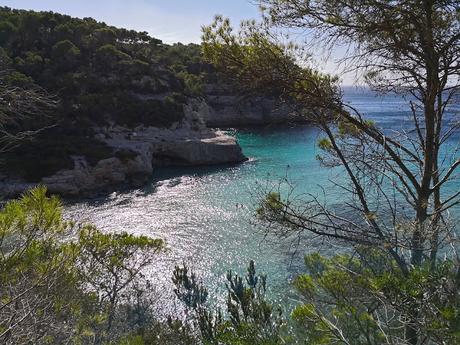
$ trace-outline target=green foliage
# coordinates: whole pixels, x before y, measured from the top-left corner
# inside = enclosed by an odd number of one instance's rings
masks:
[[[9,201],[0,212],[0,342],[7,344],[59,344],[70,341],[77,344],[88,343],[99,344],[122,335],[112,328],[114,320],[121,318],[125,324],[128,319],[125,315],[130,308],[123,308],[123,297],[130,290],[132,294],[144,279],[141,271],[163,247],[163,242],[143,236],[136,236],[124,233],[118,234],[105,234],[88,225],[76,227],[74,223],[63,219],[61,202],[55,197],[47,197],[45,187],[38,187],[24,194],[20,199]]]
[[[40,69],[43,68],[44,62],[44,58],[35,52],[29,51],[30,52],[26,52],[24,57],[23,58],[19,58],[15,60],[17,65],[26,73],[29,75],[33,75],[39,72]]]
[[[318,147],[323,150],[326,151],[330,151],[332,148],[333,147],[331,142],[330,140],[326,138],[323,138],[318,141]]]
[[[404,339],[405,326],[415,327],[421,336],[435,343],[441,338],[445,344],[458,344],[460,331],[458,264],[448,260],[440,261],[434,266],[413,267],[406,275],[396,263],[382,251],[360,246],[353,255],[345,254],[327,258],[315,253],[304,258],[308,273],[295,278],[294,285],[304,301],[291,313],[301,332],[285,335],[284,321],[280,312],[266,298],[266,276],[258,274],[252,260],[244,277],[229,271],[226,277],[227,298],[224,311],[210,307],[208,303],[209,292],[196,276],[185,267],[176,267],[173,277],[176,294],[187,309],[187,318],[182,321],[171,319],[164,323],[146,316],[141,296],[151,289],[142,271],[164,247],[163,241],[124,233],[103,233],[89,225],[76,227],[74,223],[63,219],[61,202],[55,197],[47,197],[45,187],[39,187],[24,194],[23,198],[7,202],[0,213],[0,340],[5,344],[39,343],[59,343],[71,339],[74,343],[115,344],[212,344],[267,345],[284,344],[303,335],[307,344],[326,344],[339,343],[375,345]],[[270,202],[278,202],[280,196],[273,192]]]
[[[55,45],[52,46],[51,51],[52,57],[56,59],[71,58],[77,58],[80,54],[80,50],[69,40],[58,41]]]
[[[276,219],[280,221],[287,219],[288,214],[286,213],[287,207],[279,192],[271,192],[266,195],[264,201],[263,199],[256,211],[258,218],[263,219]]]
[[[198,282],[196,276],[192,271],[189,276],[189,271],[186,266],[182,267],[176,266],[174,271],[172,280],[176,287],[174,291],[180,300],[189,308],[195,309],[202,305],[207,301],[208,293],[207,289]]]
[[[166,322],[155,322],[147,329],[125,337],[116,343],[118,345],[198,345],[201,343],[194,334],[192,329],[182,322],[175,320],[169,320]]]
[[[320,1],[261,0],[264,23],[244,22],[238,32],[234,32],[228,20],[218,16],[214,23],[203,29],[203,55],[243,91],[278,95],[285,100],[292,100],[308,109],[305,115],[315,125],[324,131],[329,139],[321,139],[318,146],[329,154],[329,160],[319,157],[322,162],[330,166],[345,166],[351,184],[341,186],[356,198],[342,209],[336,205],[332,210],[312,196],[301,206],[301,197],[283,200],[276,192],[264,197],[257,213],[270,227],[267,232],[284,238],[306,232],[322,239],[336,239],[352,245],[370,243],[376,250],[358,248],[357,253],[327,259],[316,256],[306,258],[309,274],[297,278],[295,284],[306,300],[293,314],[305,329],[308,344],[455,344],[459,342],[458,313],[459,290],[457,244],[449,235],[451,230],[442,222],[444,209],[435,206],[443,204],[438,182],[443,177],[438,168],[439,150],[424,144],[436,142],[442,129],[441,118],[444,111],[438,104],[444,102],[446,79],[457,73],[459,10],[450,3],[406,1]],[[279,44],[276,37],[281,27],[309,32],[329,50],[343,43],[350,44],[351,60],[356,62],[357,70],[368,72],[364,79],[372,86],[383,92],[400,92],[414,96],[420,102],[410,102],[416,124],[409,132],[417,133],[419,138],[411,137],[409,143],[396,134],[392,136],[365,119],[355,109],[344,104],[335,78],[295,64],[297,48]],[[384,216],[394,210],[393,224],[399,218],[414,218],[413,228],[402,235],[399,228],[392,229],[391,220]],[[417,121],[418,111],[425,114],[422,129]],[[364,222],[355,219],[360,212],[368,226],[361,227]],[[452,260],[437,261],[441,253]],[[402,201],[406,200],[410,210],[406,210]],[[452,246],[452,252],[447,252],[447,243]],[[448,50],[452,59],[444,59]],[[385,196],[394,193],[393,200]],[[430,37],[429,44],[422,37]],[[426,165],[426,159],[434,163]]]
[[[75,130],[85,146],[91,146],[86,151],[100,151],[102,144],[87,138],[92,126],[106,126],[113,123],[134,128],[139,125],[162,127],[169,127],[184,118],[184,107],[189,97],[202,97],[202,84],[209,66],[202,61],[200,46],[178,44],[169,46],[143,32],[115,28],[90,18],[78,19],[50,12],[34,12],[0,7],[0,31],[2,75],[2,83],[20,87],[39,87],[49,94],[58,96],[61,101],[49,117],[61,131]],[[21,168],[18,157],[31,150],[30,145],[23,148],[17,147],[13,154],[2,158],[5,167],[12,166],[6,172],[12,174],[19,170],[26,170],[20,174],[33,182],[61,169],[69,168],[72,164],[70,157],[73,139],[63,141],[64,149],[54,147],[50,142],[55,141],[53,131],[44,131],[34,143],[40,155],[39,166],[32,170],[26,160]],[[21,121],[16,124],[21,130],[29,130]],[[89,159],[104,155],[92,154]],[[9,73],[3,73],[7,68]],[[45,162],[40,163],[45,156]]]
[[[413,322],[419,333],[428,339],[442,339],[447,344],[456,344],[459,339],[460,316],[458,312],[460,292],[456,283],[456,265],[449,261],[439,262],[435,270],[430,267],[420,267],[412,269],[407,277],[392,260],[378,251],[360,247],[356,256],[344,255],[326,258],[316,254],[305,257],[308,274],[301,275],[295,280],[294,285],[304,298],[304,302],[295,309],[292,315],[293,319],[300,323],[305,331],[309,344],[326,344],[340,342],[355,344],[381,344],[388,339],[392,341],[404,338],[404,326]]]
[[[35,82],[50,92],[57,92],[63,99],[63,110],[66,114],[76,107],[80,109],[85,108],[83,95],[95,95],[115,98],[117,94],[154,94],[166,92],[185,92],[186,84],[195,92],[199,88],[197,79],[202,69],[199,45],[181,45],[167,46],[143,33],[115,28],[88,18],[81,20],[50,12],[37,12],[17,10],[1,7],[0,12],[0,29],[6,32],[15,31],[17,35],[3,35],[8,42],[2,46],[15,63],[12,67],[33,78]],[[77,78],[78,87],[70,87],[67,74]],[[80,111],[78,116],[97,120],[90,114]],[[127,118],[138,113],[138,109],[124,114]],[[137,103],[142,103],[146,100],[136,98]],[[152,81],[146,85],[145,80]]]
[[[180,72],[179,74],[183,80],[184,81],[185,91],[186,94],[192,96],[199,96],[203,95],[203,76],[191,74],[187,72]]]
[[[295,61],[298,56],[303,54],[294,43],[280,44],[266,28],[252,21],[242,22],[239,32],[235,33],[229,20],[218,16],[211,25],[203,28],[203,54],[205,59],[213,65],[242,92],[279,98],[284,101],[288,101],[310,110],[327,104],[331,105],[338,102],[338,95],[337,78],[322,74],[311,68],[299,66]]]
[[[104,45],[108,45],[113,44],[116,42],[117,38],[117,33],[114,29],[106,27],[95,29],[92,36],[96,39],[99,44]]]
[[[108,338],[114,321],[117,306],[121,298],[121,292],[131,286],[143,268],[152,263],[154,257],[163,247],[163,240],[153,239],[143,236],[135,236],[127,233],[115,234],[103,234],[94,227],[88,226],[80,230],[78,242],[80,251],[77,263],[80,273],[81,282],[91,288],[98,296],[98,302],[107,315],[107,322],[104,336]]]
[[[1,21],[0,24],[0,45],[2,46],[6,45],[11,38],[12,37],[14,37],[17,31],[17,27],[12,23],[9,21]]]
[[[279,61],[288,65],[293,68],[297,69],[291,58],[285,54],[282,48],[270,42],[266,36],[261,32],[257,31],[255,26],[251,26],[251,23],[247,23],[243,29],[247,35],[240,35],[234,34],[229,20],[217,16],[215,22],[210,26],[203,29],[203,52],[205,59],[213,65],[240,86],[253,92],[268,92],[277,95],[281,94],[280,86],[277,80],[277,75],[276,66],[273,62]]]
[[[80,49],[76,46],[70,40],[66,39],[67,40],[60,41],[51,47],[50,55],[54,65],[55,73],[64,73],[72,70],[76,67],[79,62],[79,58],[81,54]],[[39,75],[40,70],[36,73],[31,75]]]
[[[104,69],[108,69],[109,71],[113,69],[117,62],[120,62],[124,60],[130,60],[131,58],[129,54],[125,53],[118,49],[112,44],[107,44],[97,49],[95,53],[97,61],[99,68]]]
[[[3,78],[3,82],[7,85],[9,85],[15,87],[27,87],[33,85],[33,78],[29,77],[24,74],[17,71],[13,71],[11,72],[6,74]]]
[[[266,276],[257,274],[252,260],[248,267],[247,273],[244,278],[229,271],[227,275],[227,298],[225,314],[219,309],[214,312],[207,304],[208,291],[197,279],[193,273],[189,274],[187,267],[176,267],[174,272],[173,281],[176,286],[175,293],[188,309],[194,312],[194,321],[200,330],[201,336],[205,344],[222,344],[259,345],[279,344],[283,343],[281,336],[281,330],[284,322],[281,316],[281,310],[277,310],[265,299],[266,287]]]
[[[75,261],[75,247],[71,244],[60,244],[59,239],[69,228],[69,224],[63,221],[60,202],[57,198],[47,198],[45,189],[40,187],[25,194],[21,199],[8,202],[0,212],[0,287],[0,339],[1,343],[19,344],[40,339],[46,335],[54,340],[63,339],[67,336],[69,331],[62,322],[64,318],[71,321],[73,312],[77,306],[73,298],[78,298],[78,292],[75,285],[77,280],[76,273],[73,265]],[[56,325],[61,325],[62,329],[55,330]]]
[[[338,122],[338,135],[342,137],[350,136],[351,137],[359,137],[363,134],[361,128],[360,130],[357,126],[350,123],[344,120]],[[363,120],[363,125],[369,128],[371,128],[375,126],[375,122],[372,120],[365,120],[364,122]]]

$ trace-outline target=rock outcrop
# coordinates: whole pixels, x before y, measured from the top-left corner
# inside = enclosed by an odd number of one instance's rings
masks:
[[[104,190],[109,190],[119,185],[141,186],[148,180],[156,166],[165,166],[178,165],[187,166],[237,163],[247,160],[235,138],[222,132],[206,128],[202,115],[206,105],[202,102],[195,101],[187,106],[185,110],[186,116],[183,122],[175,124],[172,128],[138,127],[134,129],[130,129],[119,126],[95,128],[96,138],[104,142],[113,149],[114,156],[100,161],[92,167],[83,156],[73,156],[74,168],[69,170],[62,170],[51,176],[43,178],[40,183],[46,185],[51,193],[69,196],[78,196]],[[0,195],[4,197],[12,197],[37,184],[13,180],[0,177]]]
[[[281,104],[273,98],[259,97],[253,97],[249,99],[239,96],[229,87],[222,84],[209,84],[205,86],[206,101],[207,109],[203,109],[202,116],[207,126],[211,128],[233,128],[274,124],[283,123],[297,123],[306,121],[287,104]]]
[[[74,168],[60,171],[51,176],[44,177],[39,183],[47,185],[50,192],[67,196],[78,196],[102,190],[106,191],[120,185],[140,186],[146,182],[156,167],[163,166],[188,166],[238,163],[247,160],[235,138],[223,132],[209,128],[236,127],[292,122],[298,122],[299,118],[286,105],[278,106],[274,100],[263,98],[256,98],[245,100],[233,94],[224,86],[207,85],[207,97],[202,100],[191,100],[184,108],[184,119],[179,123],[174,123],[170,128],[142,127],[131,129],[116,125],[94,128],[96,139],[104,142],[113,149],[114,156],[99,161],[94,165],[89,164],[84,156],[73,155]],[[37,184],[0,176],[0,196],[5,197],[15,196]]]
[[[84,157],[78,156],[73,156],[75,167],[71,170],[63,170],[50,177],[43,178],[41,183],[46,185],[51,193],[70,196],[76,196],[100,190],[106,190],[111,187],[123,184],[128,184],[132,186],[139,186],[146,182],[147,178],[152,174],[153,169],[151,163],[142,159],[141,155],[137,155],[129,159],[125,159],[117,157],[113,157],[99,161],[94,167],[90,166]]]
[[[120,127],[112,128],[104,141],[118,152],[130,152],[143,158],[143,161],[149,161],[152,166],[166,166],[177,165],[182,166],[207,165],[211,165],[242,162],[246,159],[242,151],[235,138],[220,131],[216,131],[205,129],[196,131],[185,129],[167,130],[155,128],[138,128],[134,131],[130,131]]]

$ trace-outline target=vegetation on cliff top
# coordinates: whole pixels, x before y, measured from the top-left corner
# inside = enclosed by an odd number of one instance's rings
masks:
[[[457,124],[443,121],[447,108],[460,91],[458,4],[454,1],[383,1],[330,0],[326,1],[264,0],[268,29],[246,22],[235,35],[228,21],[218,17],[215,23],[204,29],[205,52],[208,58],[249,92],[261,88],[282,90],[282,97],[293,99],[312,107],[309,118],[326,136],[319,143],[323,153],[321,161],[325,166],[342,168],[347,177],[345,182],[336,181],[336,187],[348,193],[350,198],[330,205],[309,194],[296,195],[292,189],[280,188],[262,196],[257,218],[269,236],[300,241],[304,236],[344,246],[344,254],[326,258],[316,253],[305,257],[306,273],[297,277],[294,284],[300,295],[292,317],[300,328],[285,329],[283,316],[265,299],[266,277],[256,274],[254,263],[250,263],[246,278],[228,272],[226,310],[212,310],[207,303],[208,291],[186,267],[177,267],[173,276],[176,295],[185,307],[184,318],[159,322],[146,318],[151,301],[144,298],[150,287],[141,271],[163,247],[162,241],[125,234],[103,234],[91,226],[77,227],[63,220],[57,198],[46,198],[46,189],[38,188],[7,204],[0,213],[0,340],[7,343],[61,343],[63,339],[76,343],[109,344],[208,344],[271,345],[295,343],[313,344],[382,345],[459,344],[460,334],[460,268],[457,218],[449,219],[449,211],[460,204],[460,192],[442,189],[455,176],[460,166],[458,151],[445,150],[452,155],[447,160],[444,154],[447,139],[459,129]],[[292,68],[291,49],[273,44],[271,35],[279,26],[313,30],[330,46],[339,42],[352,43],[358,70],[365,72],[370,85],[382,91],[396,90],[414,98],[409,104],[413,118],[408,129],[389,133],[343,101],[336,79],[308,68]],[[96,51],[116,57],[116,69],[128,54],[116,42],[110,46],[103,44]],[[64,41],[54,43],[52,51],[64,49],[67,56],[80,57],[79,45]]]
[[[92,138],[91,126],[115,124],[133,127],[140,125],[162,127],[167,127],[183,118],[183,107],[188,97],[201,95],[201,74],[210,68],[200,60],[201,51],[199,45],[167,45],[143,32],[116,28],[89,18],[79,19],[51,12],[36,12],[0,7],[0,58],[2,69],[1,84],[23,90],[41,89],[59,100],[48,121],[56,125],[42,133],[31,143],[22,143],[21,147],[7,155],[2,155],[3,169],[15,176],[21,176],[34,181],[63,168],[73,168],[73,163],[69,154],[77,153],[85,155],[93,162],[111,155],[111,150]],[[14,119],[6,125],[12,127],[19,125]],[[41,117],[37,115],[28,121],[34,123]],[[29,161],[34,170],[23,164]],[[22,127],[27,129],[27,124],[19,123]]]

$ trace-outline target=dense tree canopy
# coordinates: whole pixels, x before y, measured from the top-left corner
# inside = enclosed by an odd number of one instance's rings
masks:
[[[20,151],[2,156],[3,166],[13,174],[34,180],[63,168],[71,168],[73,164],[68,155],[80,150],[73,145],[77,142],[88,148],[85,153],[92,162],[107,156],[111,150],[101,148],[102,144],[92,140],[91,127],[98,125],[117,124],[132,127],[140,125],[162,127],[167,127],[183,118],[183,107],[188,97],[201,95],[201,73],[208,69],[201,61],[199,45],[167,45],[143,32],[115,28],[90,18],[79,19],[51,12],[38,12],[19,10],[2,7],[0,11],[0,58],[3,69],[9,72],[0,76],[2,87],[41,90],[61,100],[52,115],[56,126],[37,137],[35,144],[16,149],[21,150],[22,162],[16,161]],[[31,169],[23,164],[28,160],[36,166],[34,176],[28,176]]]
[[[58,93],[63,100],[63,105],[61,111],[76,118],[87,118],[96,123],[103,123],[111,117],[121,124],[135,125],[140,123],[155,125],[166,125],[181,118],[181,107],[176,107],[174,103],[168,105],[160,100],[140,100],[138,95],[180,92],[184,93],[184,81],[167,64],[169,50],[174,49],[151,37],[146,33],[114,28],[89,18],[77,19],[50,12],[30,12],[1,8],[0,15],[2,34],[2,46],[9,60],[9,67],[17,71],[16,80],[11,80],[12,84],[28,78],[48,91]],[[124,103],[116,100],[124,94],[130,104],[120,107]],[[132,103],[142,103],[134,112],[130,107]],[[188,50],[190,56],[195,47],[182,47]],[[186,64],[176,72],[186,71]],[[200,51],[195,49],[195,55]]]

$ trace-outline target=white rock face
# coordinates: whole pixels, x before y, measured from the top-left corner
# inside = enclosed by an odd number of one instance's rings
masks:
[[[146,182],[151,175],[155,166],[184,165],[210,165],[230,163],[238,163],[246,160],[235,138],[219,131],[210,130],[206,128],[202,115],[206,108],[204,102],[195,102],[188,105],[185,110],[186,117],[182,123],[177,123],[170,129],[147,127],[141,127],[130,129],[118,126],[107,128],[95,128],[97,139],[103,141],[114,149],[115,156],[99,161],[95,166],[91,166],[83,156],[73,156],[74,168],[70,170],[62,170],[51,176],[43,178],[39,183],[46,185],[51,193],[69,196],[77,196],[103,190],[109,190],[118,185],[140,186]],[[37,184],[25,183],[20,181],[4,180],[0,180],[0,197],[12,197]]]
[[[210,165],[230,163],[241,162],[245,159],[234,137],[221,133],[216,136],[202,139],[190,138],[162,142],[154,147],[154,162],[158,165]]]
[[[94,168],[90,166],[83,157],[74,157],[75,168],[71,170],[63,170],[52,176],[42,179],[42,183],[48,186],[51,193],[74,196],[112,188],[118,185],[140,186],[146,182],[151,175],[155,166],[186,165],[209,165],[241,162],[246,159],[234,137],[218,132],[207,130],[195,131],[188,129],[167,130],[155,128],[138,128],[133,131],[125,128],[117,127],[105,133],[106,138],[104,141],[116,150],[116,156],[99,161]],[[124,152],[127,157],[122,157]]]
[[[202,116],[208,127],[213,128],[256,126],[282,123],[297,122],[305,122],[299,114],[294,111],[291,107],[285,104],[280,104],[274,99],[259,97],[253,97],[249,99],[245,99],[237,95],[229,88],[221,84],[217,85],[209,84],[205,86],[206,101],[207,109],[202,108]]]
[[[84,157],[76,156],[73,157],[75,166],[73,170],[63,170],[50,177],[43,178],[41,183],[47,186],[50,192],[63,195],[74,196],[100,190],[105,190],[111,187],[122,184],[129,184],[135,186],[139,186],[143,184],[153,171],[152,165],[142,160],[140,156],[130,159],[121,159],[117,157],[108,158],[100,161],[93,167],[88,164]]]
[[[129,150],[138,153],[144,162],[150,161],[150,165],[157,166],[180,165],[210,165],[241,162],[246,159],[243,154],[235,138],[222,132],[203,129],[196,131],[184,128],[173,130],[168,130],[153,128],[139,128],[134,132],[130,132],[118,127],[105,142],[110,146],[118,150]]]
[[[132,129],[116,126],[95,128],[95,137],[114,149],[114,156],[100,161],[92,167],[83,156],[73,156],[74,168],[69,170],[62,170],[51,176],[43,178],[39,183],[46,185],[51,193],[69,196],[77,196],[103,190],[110,190],[119,185],[141,186],[148,180],[156,166],[182,165],[187,166],[238,163],[246,160],[235,138],[223,132],[206,128],[210,126],[219,127],[235,127],[287,121],[287,109],[279,109],[276,114],[274,102],[263,100],[256,100],[252,103],[246,103],[242,108],[236,96],[213,96],[217,108],[209,105],[209,100],[205,101],[192,100],[184,109],[185,116],[182,122],[173,124],[169,129],[142,126]],[[37,184],[14,181],[0,176],[0,197],[12,197]]]
[[[224,84],[210,84],[205,86],[206,100],[191,100],[184,108],[184,119],[179,123],[175,123],[169,128],[140,127],[131,129],[115,126],[96,129],[95,138],[106,143],[115,150],[115,156],[100,161],[93,167],[81,156],[74,156],[74,169],[62,170],[51,176],[43,178],[39,183],[47,185],[50,192],[63,195],[76,196],[102,190],[109,190],[118,185],[142,186],[151,175],[155,166],[188,165],[208,165],[236,163],[246,160],[235,138],[220,131],[213,130],[208,128],[240,127],[278,123],[299,122],[299,117],[287,105],[280,106],[273,100],[262,98],[254,98],[246,100],[238,96]],[[35,184],[0,176],[0,198],[15,196],[37,184]],[[161,98],[165,95],[157,95]]]

